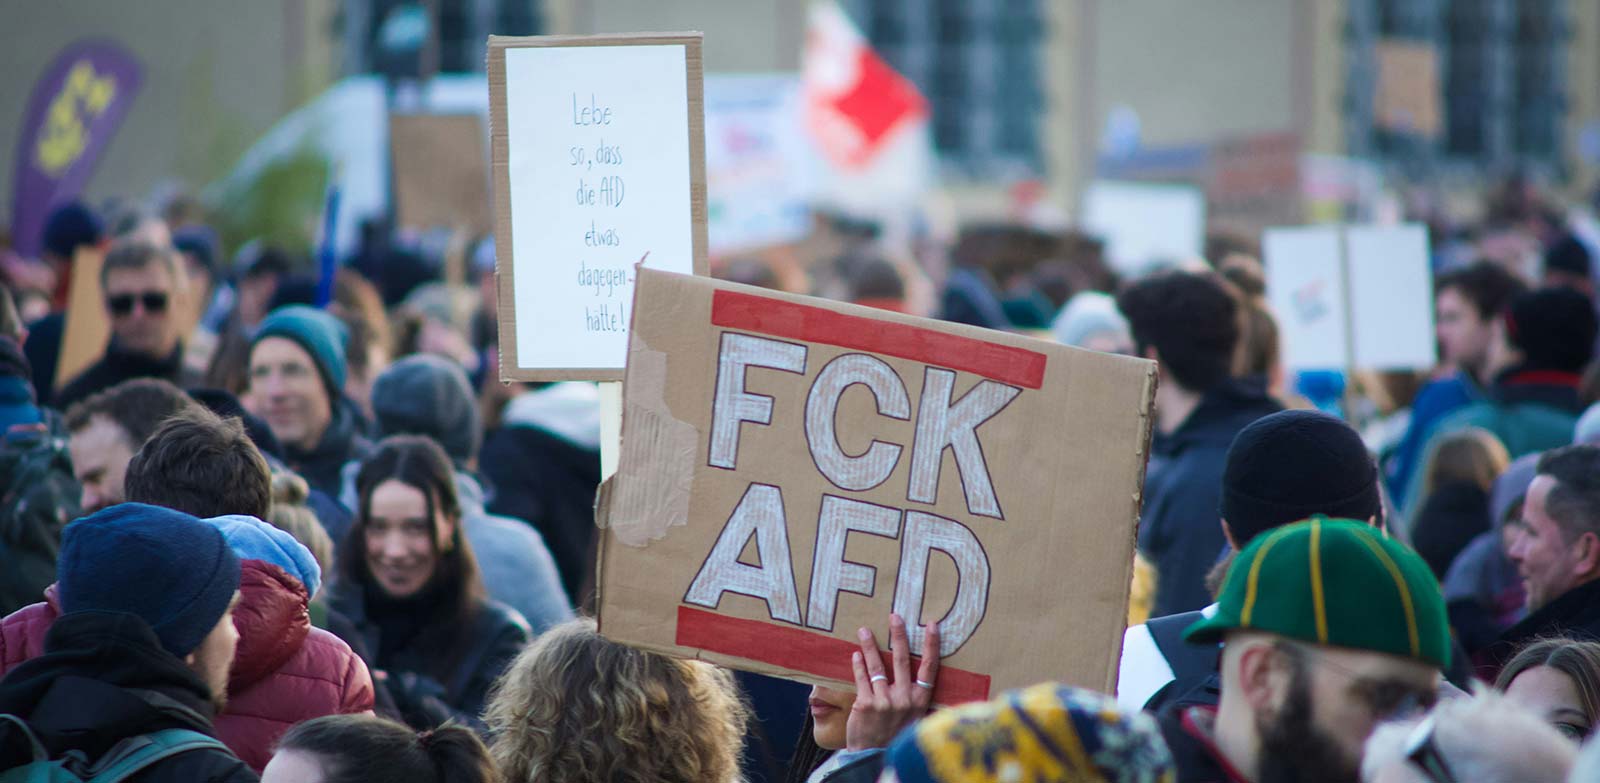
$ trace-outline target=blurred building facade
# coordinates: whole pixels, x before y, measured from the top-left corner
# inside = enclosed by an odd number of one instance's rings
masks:
[[[1251,187],[1268,194],[1287,176],[1272,166],[1305,154],[1370,161],[1395,174],[1464,185],[1522,167],[1577,191],[1594,187],[1600,164],[1600,4],[1591,0],[1218,0],[838,0],[880,52],[928,95],[942,181],[963,216],[1004,215],[1018,182],[1039,181],[1050,200],[1070,216],[1082,186],[1096,176],[1209,178],[1247,201]],[[480,71],[486,35],[702,29],[706,72],[793,72],[799,64],[807,11],[804,0],[187,0],[37,2],[0,0],[0,13],[9,20],[0,88],[8,106],[22,107],[33,81],[63,45],[98,35],[120,42],[142,61],[148,77],[126,123],[105,152],[88,194],[144,196],[170,179],[199,185],[216,177],[273,121],[346,74],[403,70]],[[1441,129],[1429,140],[1385,129],[1374,109],[1381,86],[1377,50],[1394,40],[1422,44],[1435,52]],[[19,120],[0,124],[0,174],[9,182]],[[419,18],[435,20],[416,62],[397,60]]]

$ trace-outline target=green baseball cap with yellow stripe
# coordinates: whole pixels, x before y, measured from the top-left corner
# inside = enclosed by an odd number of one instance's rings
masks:
[[[1365,523],[1319,516],[1260,535],[1238,555],[1228,571],[1216,614],[1192,625],[1184,632],[1185,640],[1197,643],[1217,642],[1230,630],[1254,630],[1320,645],[1378,652],[1415,659],[1443,668],[1449,665],[1451,645],[1445,606],[1438,583],[1423,559],[1412,550]]]

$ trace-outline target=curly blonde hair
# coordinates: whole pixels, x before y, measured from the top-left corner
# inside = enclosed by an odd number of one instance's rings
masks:
[[[506,783],[729,783],[738,779],[743,738],[749,713],[729,672],[704,662],[680,660],[636,649],[601,638],[592,619],[577,619],[548,630],[519,655],[493,689],[484,717],[491,730],[493,758]]]

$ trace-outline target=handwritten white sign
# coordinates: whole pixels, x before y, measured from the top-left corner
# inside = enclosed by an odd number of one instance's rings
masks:
[[[690,274],[700,271],[704,250],[704,172],[699,36],[637,37],[493,39],[490,110],[497,123],[495,144],[497,187],[507,198],[497,214],[502,245],[511,252],[500,257],[502,377],[526,380],[563,378],[620,379],[625,360],[636,262],[652,268]]]

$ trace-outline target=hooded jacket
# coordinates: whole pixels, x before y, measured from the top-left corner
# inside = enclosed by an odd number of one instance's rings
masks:
[[[598,391],[593,384],[559,383],[520,395],[507,405],[502,427],[489,434],[481,450],[480,466],[495,494],[488,499],[488,512],[525,521],[540,533],[559,570],[561,583],[568,597],[581,605],[592,590],[595,546],[594,503],[600,479]]]
[[[306,583],[319,584],[315,563],[303,547],[280,531],[250,517],[231,517],[240,528],[222,528],[230,546],[241,558],[241,600],[233,615],[240,638],[230,676],[226,709],[215,718],[215,735],[254,770],[263,770],[279,737],[292,725],[318,716],[372,712],[374,697],[372,679],[363,661],[339,638],[310,624]],[[43,653],[48,630],[60,614],[54,585],[46,593],[46,602],[31,605],[0,621],[0,675]],[[248,527],[267,526],[273,535]]]
[[[1203,581],[1226,547],[1218,512],[1227,453],[1238,432],[1257,419],[1282,409],[1266,392],[1262,382],[1236,378],[1225,382],[1205,393],[1196,409],[1172,433],[1156,435],[1152,447],[1145,486],[1145,504],[1138,531],[1138,547],[1157,568],[1157,589],[1151,617],[1201,609],[1212,602]]]
[[[208,686],[181,661],[163,649],[148,625],[134,615],[105,612],[80,612],[64,616],[52,626],[44,641],[44,654],[15,669],[0,681],[0,712],[23,717],[54,758],[77,749],[92,759],[100,757],[124,739],[175,727],[214,736]],[[239,758],[218,749],[200,749],[167,758],[128,778],[126,783],[243,783],[259,779]],[[14,741],[0,749],[0,769],[8,769],[29,759]]]

